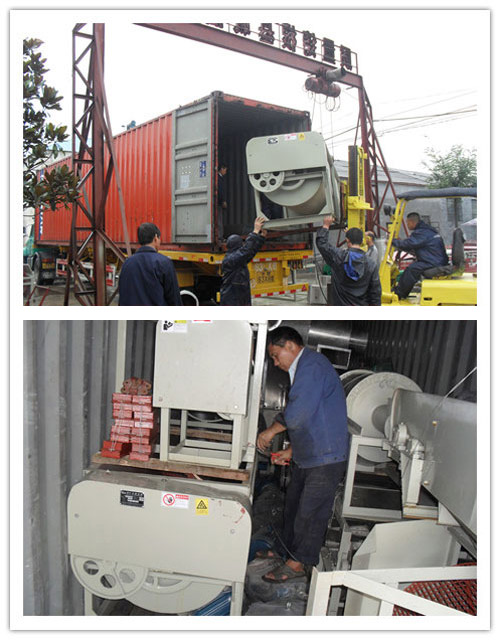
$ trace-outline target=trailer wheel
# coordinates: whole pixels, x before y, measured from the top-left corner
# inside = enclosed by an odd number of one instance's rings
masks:
[[[39,255],[36,255],[33,260],[33,266],[32,266],[34,281],[37,285],[47,285],[49,286],[53,284],[55,278],[49,278],[43,279],[42,261]]]
[[[33,260],[33,264],[32,269],[33,273],[33,277],[35,284],[40,285],[42,284],[42,276],[41,261],[40,256],[36,255]]]

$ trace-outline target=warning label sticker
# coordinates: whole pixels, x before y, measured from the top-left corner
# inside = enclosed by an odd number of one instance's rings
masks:
[[[299,133],[298,138],[298,139],[302,141],[305,140],[305,134],[303,133]]]
[[[171,333],[187,333],[187,320],[173,320],[175,321],[164,320],[162,322],[161,329],[162,333],[168,332]]]
[[[195,505],[195,509],[196,515],[208,515],[209,511],[209,503],[207,498],[197,498],[196,501]]]
[[[172,508],[180,508],[187,509],[189,505],[190,497],[189,495],[175,493],[169,492],[162,492],[162,506]]]
[[[297,134],[287,134],[284,136],[284,140],[287,141],[292,141],[297,140]]]

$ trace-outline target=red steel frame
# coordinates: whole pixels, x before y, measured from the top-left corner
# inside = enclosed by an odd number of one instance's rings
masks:
[[[104,47],[104,24],[93,24],[93,36],[80,32],[84,24],[77,24],[73,31],[73,150],[78,136],[81,151],[73,153],[73,164],[80,178],[80,187],[92,175],[92,210],[80,201],[73,206],[73,218],[69,256],[69,265],[64,304],[68,304],[70,271],[74,274],[75,294],[82,304],[92,304],[92,295],[96,305],[109,304],[114,296],[108,299],[105,282],[106,246],[122,261],[125,257],[119,248],[105,233],[105,205],[111,177],[114,168],[120,195],[121,190],[117,168],[114,164],[113,144],[105,95],[103,71]],[[199,23],[135,23],[141,26],[220,47],[298,70],[324,79],[327,71],[338,69],[335,65],[304,56],[223,30]],[[360,75],[342,67],[342,74],[334,81],[357,89],[359,100],[358,129],[361,133],[361,145],[367,155],[365,162],[365,198],[374,209],[367,212],[366,228],[370,230],[385,230],[380,223],[380,211],[389,188],[397,201],[395,190],[375,132],[371,106]],[[81,256],[92,238],[93,245],[94,278],[90,279],[82,263]],[[384,169],[388,182],[382,197],[378,194],[377,165]],[[78,206],[86,214],[91,226],[83,228],[76,227],[76,214]],[[76,60],[75,41],[77,37],[87,38],[91,43]],[[88,91],[83,95],[76,94],[75,83],[76,73],[84,82]],[[80,61],[90,51],[90,60],[88,78],[79,68]],[[83,99],[85,103],[83,116],[75,122],[76,99]],[[76,231],[89,230],[89,235],[81,247],[77,248]],[[105,138],[110,152],[110,160],[105,177],[104,156],[104,142]],[[83,272],[94,287],[87,290],[83,287],[79,272]],[[128,252],[130,251],[124,211],[122,205],[122,217]],[[81,169],[86,163],[90,168],[89,173],[83,177]],[[88,143],[88,135],[92,125],[92,148]]]
[[[104,55],[104,24],[94,24],[92,34],[82,32],[83,24],[76,24],[73,30],[73,77],[72,168],[78,178],[84,201],[80,198],[73,205],[71,231],[68,256],[68,266],[64,302],[68,306],[70,278],[74,277],[74,294],[81,304],[102,306],[111,303],[116,291],[108,298],[106,283],[106,250],[110,249],[119,260],[123,261],[126,257],[105,231],[105,206],[114,169],[119,196],[127,253],[131,253],[123,203],[120,178],[115,162],[115,155],[104,85],[103,63]],[[91,245],[92,251],[93,272],[92,277],[83,263],[85,252]],[[88,226],[77,226],[78,209],[86,215]],[[84,82],[85,92],[79,95],[76,90],[77,76]],[[83,100],[83,115],[76,121],[77,100]],[[87,40],[87,44],[81,53],[77,55],[77,39]],[[85,240],[78,246],[78,231],[87,233]],[[92,179],[90,203],[85,188]],[[105,168],[105,142],[108,149],[109,161]],[[87,73],[83,67],[87,62],[88,66]],[[84,166],[90,167],[84,175]],[[77,137],[79,142],[78,153],[76,143]],[[82,274],[86,279],[86,284],[82,280]],[[91,132],[92,142],[88,143]]]

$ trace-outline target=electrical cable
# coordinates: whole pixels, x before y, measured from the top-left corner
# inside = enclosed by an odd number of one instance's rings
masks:
[[[291,559],[292,559],[297,562],[301,562],[294,555],[286,545],[282,538],[275,527],[271,522],[271,527],[274,533],[278,539],[283,549],[287,552]]]
[[[476,365],[472,370],[463,377],[441,400],[436,407],[434,411],[438,411],[444,402],[449,396],[452,393],[471,375],[478,370]]]

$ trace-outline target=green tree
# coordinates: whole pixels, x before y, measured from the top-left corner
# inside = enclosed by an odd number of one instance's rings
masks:
[[[430,188],[463,187],[473,187],[477,186],[477,158],[475,149],[464,149],[462,145],[455,145],[445,154],[440,154],[432,148],[426,149],[425,152],[429,159],[428,161],[423,163],[431,172],[428,184]]]
[[[61,143],[68,138],[65,126],[56,126],[48,120],[52,111],[61,110],[60,102],[62,98],[54,88],[47,85],[44,76],[48,70],[45,66],[46,61],[38,50],[44,42],[37,39],[24,39],[23,44],[23,173],[23,208],[45,206],[54,209],[60,204],[67,205],[75,200],[78,196],[76,175],[66,166],[44,171],[43,178],[36,175],[48,160],[56,158],[62,152]]]

